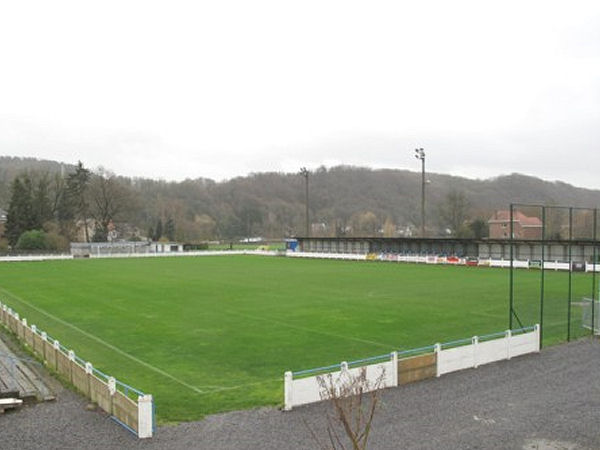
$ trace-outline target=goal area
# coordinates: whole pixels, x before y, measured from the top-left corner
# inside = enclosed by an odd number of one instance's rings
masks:
[[[582,318],[582,326],[589,330],[593,330],[594,334],[600,334],[600,301],[589,298],[583,298],[581,302]]]

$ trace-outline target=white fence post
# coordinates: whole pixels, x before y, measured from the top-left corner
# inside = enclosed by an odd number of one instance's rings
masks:
[[[292,408],[293,394],[293,373],[290,371],[286,371],[284,375],[284,410],[289,412]]]
[[[478,367],[478,357],[477,359],[478,353],[478,346],[479,340],[478,336],[474,336],[473,338],[472,336],[473,357],[473,367],[476,368]]]
[[[441,373],[440,372],[440,368],[439,355],[441,351],[441,345],[440,343],[436,343],[434,347],[434,351],[436,355],[436,377],[440,377]]]
[[[539,354],[540,350],[540,344],[541,346],[540,337],[540,326],[539,324],[535,324],[534,329],[534,331],[536,335],[536,342],[537,342],[536,346],[536,350]],[[593,327],[593,324],[592,325]]]
[[[110,395],[113,396],[116,392],[116,379],[112,376],[108,378],[108,386]]]
[[[153,402],[152,395],[138,396],[138,438],[148,438],[152,437],[153,433]]]
[[[510,329],[505,331],[506,346],[507,354],[507,360],[510,360],[511,358],[511,344],[512,332]]]
[[[392,371],[392,386],[398,386],[398,353],[395,351],[391,353]]]

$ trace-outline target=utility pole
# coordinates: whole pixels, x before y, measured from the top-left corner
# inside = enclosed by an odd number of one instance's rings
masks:
[[[421,192],[421,237],[426,237],[425,228],[425,183],[426,185],[425,176],[425,153],[423,148],[416,148],[415,151],[415,157],[421,161],[422,169]]]
[[[300,170],[300,175],[305,178],[305,227],[306,225],[305,236],[310,238],[309,215],[309,172],[304,166]]]

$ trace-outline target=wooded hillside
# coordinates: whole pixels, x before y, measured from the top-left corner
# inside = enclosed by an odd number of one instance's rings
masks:
[[[165,235],[167,226],[172,227],[169,232],[176,240],[193,241],[212,239],[231,239],[255,236],[278,238],[304,234],[304,178],[296,174],[274,173],[258,173],[221,182],[199,179],[176,182],[115,176],[105,171],[93,171],[97,189],[117,188],[119,206],[114,213],[107,210],[103,221],[110,220],[116,224],[120,238],[128,238],[136,226],[138,236]],[[421,173],[402,170],[372,170],[367,168],[338,166],[329,169],[320,168],[309,173],[311,233],[315,235],[383,235],[392,236],[418,229],[420,222]],[[459,234],[468,235],[472,230],[465,226],[476,220],[486,221],[495,209],[506,209],[510,202],[524,202],[594,207],[600,205],[600,191],[578,188],[562,182],[549,182],[525,175],[515,174],[484,180],[477,180],[432,173],[428,175],[426,202],[427,222],[430,235]],[[11,199],[11,187],[15,178],[27,172],[34,180],[45,175],[49,178],[73,173],[75,165],[25,158],[0,157],[0,208],[8,211]],[[96,192],[96,204],[101,195],[114,195],[109,192]]]

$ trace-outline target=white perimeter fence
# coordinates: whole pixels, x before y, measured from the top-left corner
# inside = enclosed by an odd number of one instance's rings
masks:
[[[486,258],[472,259],[460,257],[451,257],[435,255],[410,255],[387,253],[373,254],[332,253],[288,251],[286,256],[291,257],[305,258],[328,259],[350,260],[361,261],[377,261],[431,264],[475,266],[506,268],[510,268],[510,259],[496,259]],[[544,261],[544,270],[560,270],[569,271],[571,266],[568,262],[555,260]],[[513,267],[525,269],[541,269],[541,261],[525,260],[513,260]],[[600,272],[600,264],[595,264],[585,262],[585,272]]]
[[[342,385],[350,380],[356,379],[361,371],[365,369],[366,387],[362,392],[367,392],[374,389],[392,387],[443,375],[448,373],[478,366],[540,351],[540,331],[539,324],[531,327],[460,340],[416,349],[401,351],[350,362],[343,362],[335,365],[295,372],[288,371],[284,375],[284,410],[290,410],[294,407],[328,399],[332,389],[339,392]]]
[[[385,253],[377,254],[331,253],[290,251],[242,250],[221,250],[217,251],[200,251],[178,252],[152,253],[91,254],[90,258],[136,258],[204,256],[250,255],[279,256],[284,255],[288,257],[364,261],[380,261],[431,264],[477,266],[506,268],[510,267],[510,260],[501,259],[497,260],[488,258],[472,259],[434,255],[409,255]],[[60,260],[74,259],[72,255],[65,254],[61,255],[36,255],[4,256],[0,257],[0,262]],[[552,261],[544,261],[544,270],[560,270],[569,271],[570,263],[554,260]],[[520,260],[513,260],[513,267],[527,269],[540,269],[540,261]],[[600,264],[585,263],[585,272],[600,272]]]
[[[176,252],[154,253],[132,253],[98,254],[92,254],[87,258],[74,258],[71,254],[55,255],[34,255],[4,256],[0,257],[0,262],[12,262],[35,261],[58,260],[83,259],[114,258],[141,258],[164,257],[206,256],[247,255],[245,254],[254,255],[277,256],[281,255],[278,251],[256,250],[222,250],[218,251],[194,251]]]
[[[40,330],[34,325],[29,326],[25,318],[20,319],[19,314],[6,305],[0,302],[0,323],[15,334],[20,341],[24,344],[49,367],[60,375],[93,402],[97,403],[100,408],[110,415],[117,422],[141,438],[149,438],[153,435],[155,424],[154,404],[152,395],[148,395],[94,368],[92,364],[78,357],[73,350],[69,350],[57,340],[52,338],[45,332]]]

